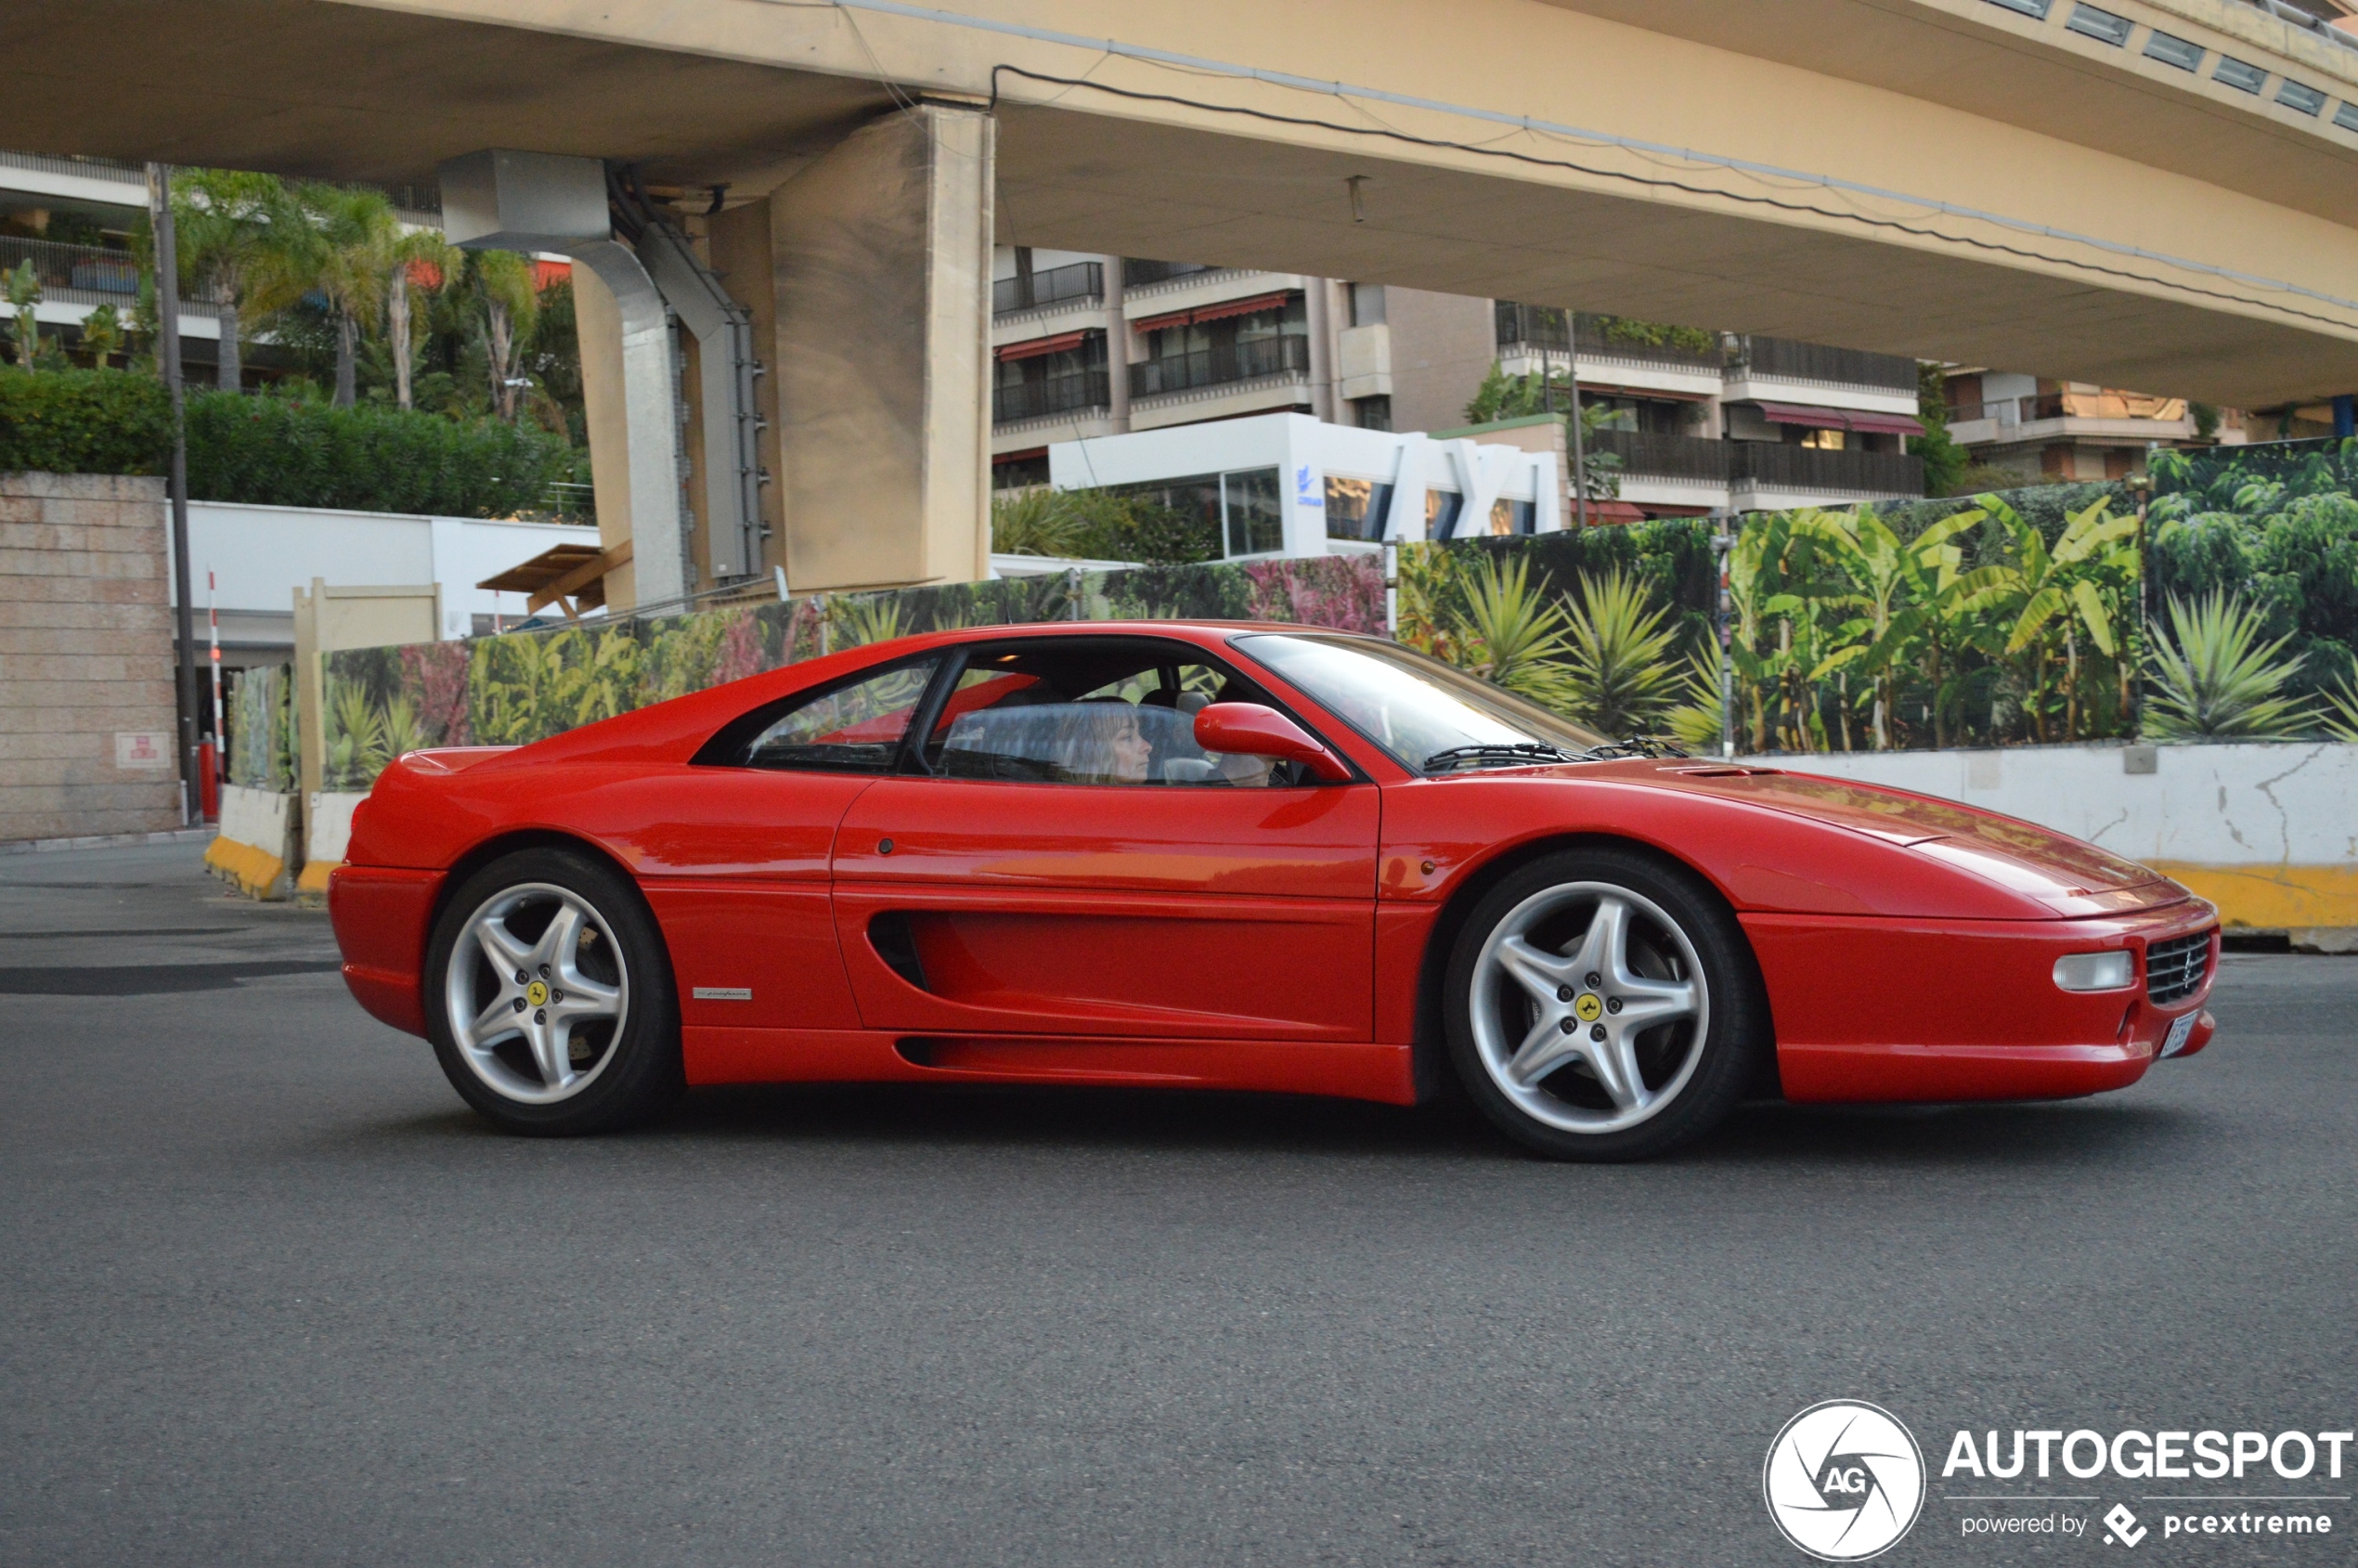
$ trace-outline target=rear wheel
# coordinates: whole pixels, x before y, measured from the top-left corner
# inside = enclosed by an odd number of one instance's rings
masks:
[[[1494,1123],[1528,1149],[1561,1160],[1629,1160],[1663,1153],[1707,1133],[1737,1104],[1768,1047],[1768,1017],[1746,941],[1727,907],[1690,873],[1639,852],[1606,849],[1553,854],[1509,875],[1472,912],[1453,951],[1446,992],[1450,1053],[1470,1095]]]
[[[500,858],[469,878],[451,898],[435,929],[427,965],[429,1034],[446,1075],[473,1108],[508,1132],[561,1136],[602,1131],[645,1120],[665,1108],[683,1087],[676,1004],[668,961],[654,922],[636,888],[610,867],[579,852],[532,849]]]

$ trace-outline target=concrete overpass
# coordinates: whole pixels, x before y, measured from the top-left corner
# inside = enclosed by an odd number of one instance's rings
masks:
[[[1244,265],[1688,321],[2261,406],[2358,386],[2358,49],[2236,0],[1299,0],[1286,6],[1064,0],[238,0],[161,6],[123,0],[18,0],[0,21],[0,89],[25,146],[397,183],[430,181],[445,159],[500,147],[627,162],[698,214],[725,184],[721,212],[682,221],[750,317],[773,408],[765,509],[798,587],[952,578],[978,571],[983,533],[988,247],[995,241]],[[606,393],[601,510],[641,515],[640,574],[663,489],[641,471],[630,502],[607,481],[627,413]],[[680,572],[709,570],[708,540]]]

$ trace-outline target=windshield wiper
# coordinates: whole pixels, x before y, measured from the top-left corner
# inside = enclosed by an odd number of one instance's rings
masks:
[[[1592,748],[1582,754],[1582,760],[1605,760],[1632,758],[1683,758],[1691,755],[1674,743],[1641,735],[1633,735],[1616,743],[1610,743]]]
[[[1522,743],[1494,743],[1465,745],[1436,752],[1423,759],[1422,770],[1428,773],[1450,768],[1461,762],[1481,762],[1522,763],[1581,760],[1578,755],[1555,745],[1544,743],[1526,742]]]

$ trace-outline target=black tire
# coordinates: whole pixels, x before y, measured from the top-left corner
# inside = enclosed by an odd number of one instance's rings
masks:
[[[1706,1134],[1757,1084],[1774,1048],[1768,1009],[1749,943],[1726,903],[1692,872],[1640,849],[1603,847],[1549,854],[1507,875],[1471,912],[1450,954],[1443,999],[1450,1058],[1467,1095],[1501,1132],[1535,1155],[1572,1160],[1632,1160],[1661,1155]],[[1625,924],[1623,985],[1609,972],[1592,985],[1590,938],[1608,944],[1616,920]],[[1676,1015],[1679,995],[1697,996],[1701,1012]],[[1599,927],[1599,914],[1610,898],[1622,912]],[[1615,1088],[1634,1066],[1639,1087]],[[1537,1074],[1522,1082],[1513,1063]],[[1540,989],[1562,981],[1548,998]]]
[[[583,851],[538,847],[502,856],[472,875],[448,899],[430,940],[423,988],[429,1038],[447,1079],[469,1106],[504,1131],[524,1135],[565,1136],[610,1131],[645,1121],[665,1110],[684,1090],[676,991],[667,952],[652,914],[635,885],[608,864]],[[471,938],[465,967],[454,976],[452,958],[480,914],[512,906],[512,914],[494,914],[508,940],[531,940],[536,918],[544,936],[568,903],[586,911],[581,923],[590,929],[574,956],[583,992],[594,987],[617,992],[618,1021],[586,1017],[549,1034],[558,1073],[577,1071],[582,1082],[550,1084],[551,1069],[538,1065],[530,1039],[488,1029],[471,1049],[452,1018],[454,989],[466,991],[479,1009],[506,1004],[509,979],[492,972],[479,938]],[[538,1020],[564,1009],[562,976],[536,965],[517,973],[539,979],[548,1006],[515,1008]]]

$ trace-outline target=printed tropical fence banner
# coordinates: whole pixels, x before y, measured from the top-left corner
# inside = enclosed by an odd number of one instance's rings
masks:
[[[2358,741],[2358,439],[2327,439],[2155,453],[2146,555],[2152,614],[2168,630],[2155,660],[2155,694],[2144,730],[2164,739],[2182,734],[2267,738],[2320,735]]]
[[[279,794],[295,789],[296,750],[292,698],[292,666],[259,666],[236,673],[224,703],[229,783]]]
[[[2358,443],[2300,444],[2154,457],[2154,499],[2141,523],[2138,494],[2123,483],[2042,486],[1966,499],[1746,515],[1726,552],[1725,656],[1734,694],[1733,745],[1744,754],[2056,744],[2108,739],[2358,738],[2352,652],[2358,641]],[[928,630],[1070,619],[1217,618],[1295,622],[1393,636],[1612,736],[1667,735],[1699,751],[1721,745],[1724,718],[1717,524],[1699,517],[1398,549],[1396,625],[1391,625],[1381,558],[1372,555],[1121,569],[793,601],[328,655],[325,692],[326,788],[365,790],[390,757],[427,745],[518,744],[829,651]]]

